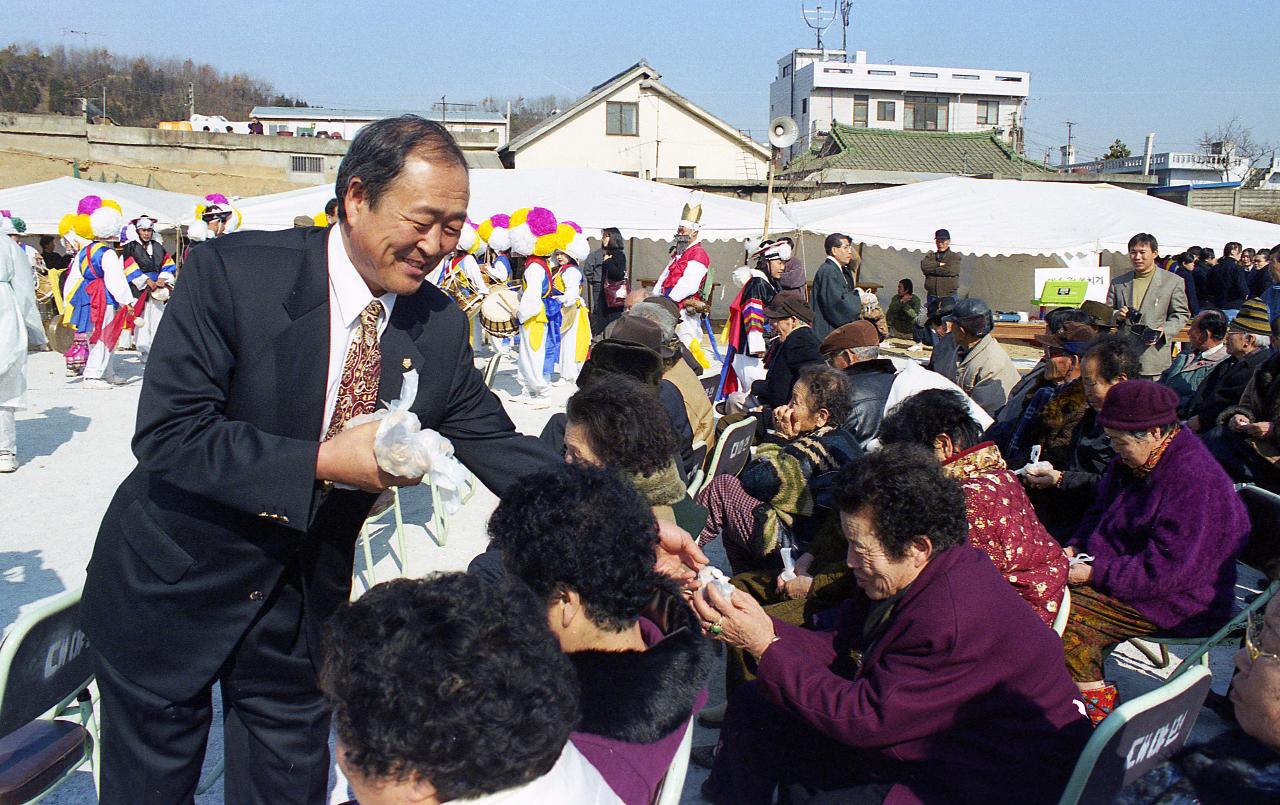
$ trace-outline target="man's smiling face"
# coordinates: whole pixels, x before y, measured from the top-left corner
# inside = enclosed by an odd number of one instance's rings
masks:
[[[469,202],[469,181],[466,169],[452,162],[434,162],[412,155],[406,158],[400,174],[388,185],[375,204],[371,204],[364,184],[358,176],[352,177],[345,196],[345,233],[349,256],[374,295],[385,293],[411,294],[416,292],[428,273],[456,246]]]

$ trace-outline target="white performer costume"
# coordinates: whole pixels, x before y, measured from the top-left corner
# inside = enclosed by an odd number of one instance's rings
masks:
[[[557,286],[562,288],[561,299],[563,323],[559,366],[560,378],[565,381],[576,382],[581,366],[581,347],[579,340],[584,334],[583,326],[588,342],[590,329],[588,317],[588,309],[582,297],[583,277],[581,269],[575,264],[569,263],[560,272],[557,278]]]
[[[544,396],[550,385],[544,371],[548,338],[545,300],[549,295],[549,277],[544,258],[531,256],[527,259],[523,274],[523,289],[518,307],[521,335],[517,365],[519,382],[525,395],[534,398]]]
[[[685,204],[679,225],[688,235],[677,235],[677,243],[684,237],[688,237],[688,241],[673,248],[672,258],[660,274],[652,290],[652,295],[665,295],[681,307],[681,318],[676,330],[681,340],[705,366],[708,362],[702,352],[701,316],[690,303],[700,298],[700,292],[710,269],[710,259],[700,242],[700,226],[701,206],[694,204]]]
[[[175,266],[172,258],[162,244],[154,238],[144,243],[136,232],[146,229],[154,230],[155,221],[144,216],[126,227],[127,239],[124,263],[127,280],[131,282],[140,294],[147,289],[148,281],[160,284],[148,292],[141,316],[135,320],[134,327],[135,345],[141,359],[145,364],[156,331],[162,318],[166,303],[175,280]]]
[[[15,412],[25,406],[26,377],[25,372],[28,346],[44,344],[47,340],[41,319],[35,303],[33,278],[27,264],[29,258],[8,238],[0,237],[0,472],[11,472],[17,469],[16,426]]]

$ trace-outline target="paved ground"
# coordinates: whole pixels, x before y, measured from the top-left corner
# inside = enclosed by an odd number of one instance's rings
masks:
[[[135,463],[129,449],[142,371],[132,352],[117,359],[130,384],[108,391],[87,390],[64,377],[61,355],[42,353],[29,356],[30,409],[18,417],[20,471],[0,477],[0,623],[6,627],[32,603],[82,583],[98,522],[115,487]],[[430,497],[422,487],[403,494],[407,549],[405,558],[397,555],[394,529],[385,523],[369,531],[377,581],[403,574],[417,576],[433,571],[462,569],[485,545],[484,524],[496,501],[484,488],[451,521],[446,535],[429,532]],[[1128,697],[1154,687],[1161,676],[1126,648],[1111,662],[1123,693]],[[561,410],[573,388],[554,387],[550,407],[537,410],[510,402],[506,407],[522,432],[537,434],[554,410]],[[94,802],[92,782],[88,773],[82,773],[45,801],[57,805]],[[1213,653],[1214,688],[1222,692],[1230,675],[1230,650],[1218,650]],[[702,803],[697,793],[706,772],[691,766],[683,802]],[[206,770],[220,762],[222,754],[221,730],[215,725],[208,748]],[[505,362],[495,387],[507,395],[517,391],[511,362]],[[1223,728],[1216,718],[1205,710],[1195,732],[1201,737]],[[723,700],[723,674],[717,670],[708,681],[713,705]],[[202,805],[223,801],[220,781],[196,800]],[[714,743],[716,732],[697,727],[694,744]],[[346,800],[345,785],[333,779],[332,802]],[[357,570],[356,594],[368,586],[363,566]],[[723,554],[713,546],[712,559],[727,570]]]

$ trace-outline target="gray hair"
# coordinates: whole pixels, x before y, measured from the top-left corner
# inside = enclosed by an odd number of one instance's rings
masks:
[[[1253,338],[1254,342],[1259,348],[1266,349],[1270,348],[1272,341],[1271,336],[1251,333],[1249,335]]]
[[[675,329],[677,324],[676,319],[670,312],[657,304],[649,304],[641,303],[636,305],[624,315],[633,316],[648,320],[660,327],[663,343],[669,342],[676,337]]]
[[[859,361],[871,360],[878,359],[880,354],[880,348],[877,344],[876,346],[852,347],[851,350]]]

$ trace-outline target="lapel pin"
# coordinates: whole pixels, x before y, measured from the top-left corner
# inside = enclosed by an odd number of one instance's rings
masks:
[[[404,358],[402,361],[402,367],[406,370],[412,369],[412,361],[408,358]]]

